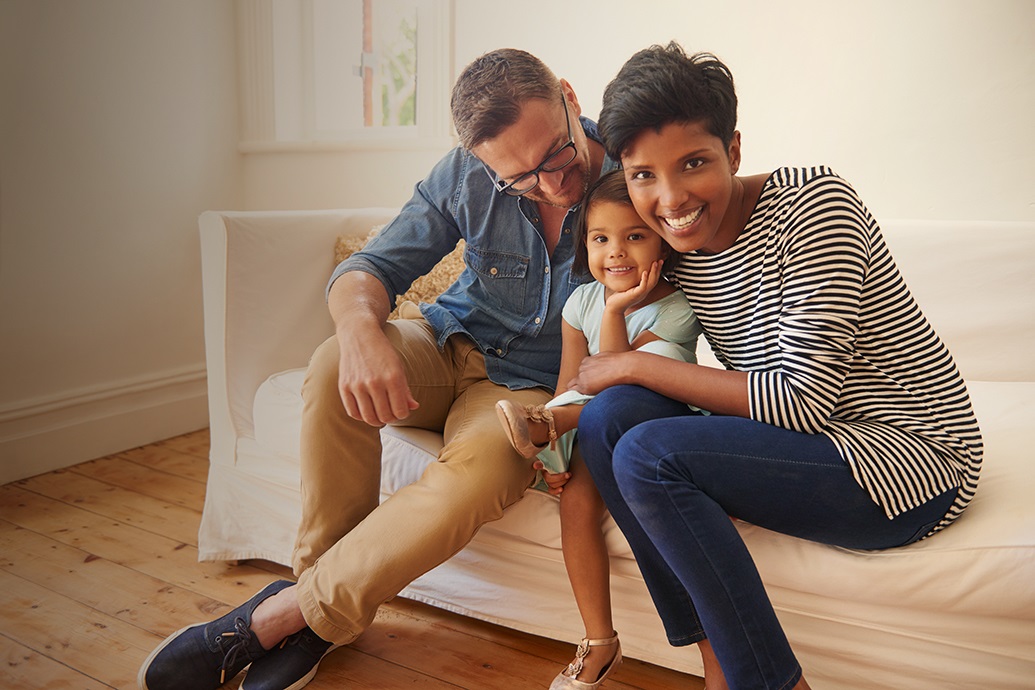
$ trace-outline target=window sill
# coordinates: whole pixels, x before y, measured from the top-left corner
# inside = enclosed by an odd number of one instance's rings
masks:
[[[245,154],[290,153],[330,153],[360,151],[447,151],[458,144],[452,137],[424,137],[402,138],[393,137],[343,141],[326,141],[314,140],[282,141],[256,140],[239,142],[238,147],[239,152]]]

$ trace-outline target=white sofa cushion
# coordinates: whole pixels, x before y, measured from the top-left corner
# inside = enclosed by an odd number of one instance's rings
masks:
[[[1035,494],[1035,473],[1030,470],[1030,449],[1035,448],[1035,382],[970,382],[969,387],[988,450],[978,495],[958,523],[933,539],[898,549],[874,552],[852,551],[787,537],[775,539],[766,530],[744,523],[737,523],[767,584],[796,591],[806,585],[810,593],[830,598],[893,606],[907,600],[911,610],[939,611],[947,608],[979,614],[1035,619],[1035,574],[1029,553],[1035,542],[1035,514],[1025,508]],[[262,384],[255,399],[256,441],[279,460],[267,463],[257,460],[249,470],[261,476],[297,475],[298,440],[301,426],[301,386],[305,370],[297,369],[276,374]],[[441,449],[441,436],[427,431],[390,426],[382,432],[386,460],[382,468],[382,498],[417,479]],[[500,521],[486,525],[482,530],[559,549],[561,545],[557,498],[531,489]],[[615,557],[631,558],[630,548],[612,520],[605,527],[610,553]],[[1022,587],[1002,588],[1005,579]],[[941,573],[933,583],[930,573]]]

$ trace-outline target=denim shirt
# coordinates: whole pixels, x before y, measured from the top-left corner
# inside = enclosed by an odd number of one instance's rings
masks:
[[[547,251],[535,202],[497,192],[479,159],[459,146],[446,155],[416,187],[414,194],[397,216],[361,250],[344,261],[335,269],[328,286],[347,271],[361,270],[381,280],[393,304],[396,296],[404,293],[415,279],[425,274],[462,239],[466,240],[465,268],[455,283],[432,304],[421,304],[421,311],[435,332],[440,349],[453,333],[466,334],[485,355],[487,373],[491,381],[514,390],[540,386],[551,390],[556,386],[561,350],[561,314],[564,303],[575,288],[590,276],[572,274],[574,227],[577,205],[566,212],[560,239],[551,257]],[[587,118],[579,119],[588,138],[600,142],[596,124]],[[602,173],[619,166],[605,156]]]

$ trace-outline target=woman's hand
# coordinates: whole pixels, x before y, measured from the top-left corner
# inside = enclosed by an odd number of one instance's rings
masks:
[[[637,355],[642,354],[634,351],[627,352],[603,352],[583,359],[576,376],[567,387],[588,395],[596,395],[608,387],[623,383],[635,383],[630,379],[629,372]]]

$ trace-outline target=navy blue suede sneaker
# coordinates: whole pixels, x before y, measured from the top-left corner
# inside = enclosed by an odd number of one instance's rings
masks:
[[[272,582],[242,605],[214,621],[186,627],[166,638],[145,660],[138,673],[138,684],[141,690],[214,690],[236,675],[249,664],[267,654],[250,629],[252,613],[261,602],[295,583],[284,580]]]
[[[267,655],[253,663],[241,685],[241,690],[298,690],[306,685],[315,677],[319,664],[323,657],[338,646],[319,637],[309,626],[287,638],[279,645],[270,651]]]

